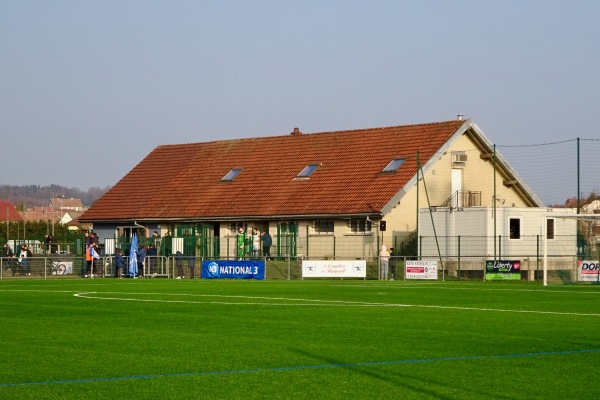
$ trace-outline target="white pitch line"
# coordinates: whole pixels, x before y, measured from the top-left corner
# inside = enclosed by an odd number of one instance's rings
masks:
[[[600,290],[596,291],[561,290],[530,289],[506,288],[491,288],[469,287],[448,287],[428,285],[422,286],[399,285],[395,284],[385,285],[387,284],[359,285],[354,284],[350,285],[341,285],[330,285],[337,287],[347,287],[368,289],[372,288],[405,289],[429,289],[452,290],[466,290],[489,291],[503,291],[526,292],[560,293],[563,294],[593,294],[600,295]]]
[[[99,292],[81,292],[74,294],[75,297],[82,298],[105,300],[130,301],[166,303],[207,304],[242,305],[286,306],[326,306],[349,307],[408,307],[442,309],[469,311],[504,312],[531,314],[563,315],[568,316],[585,316],[600,317],[600,314],[590,313],[577,313],[552,311],[520,310],[485,308],[470,307],[448,306],[428,305],[389,303],[351,302],[332,300],[304,299],[293,298],[241,296],[209,295],[189,294],[171,294],[175,296],[206,297],[247,299],[251,300],[288,301],[292,302],[295,301],[305,303],[273,303],[251,302],[203,301],[170,300],[150,299],[122,298],[94,296],[90,296],[90,294],[99,294]],[[102,292],[106,294],[139,295],[144,293]],[[167,294],[155,293],[146,293],[143,295],[159,295],[164,296]]]
[[[73,294],[75,297],[82,298],[106,300],[128,301],[151,302],[199,304],[217,304],[240,305],[263,305],[268,306],[275,305],[298,306],[307,306],[311,305],[324,306],[400,306],[402,305],[379,303],[357,302],[351,302],[332,300],[306,299],[273,297],[245,296],[236,296],[197,294],[189,294],[141,293],[105,292],[81,292]],[[209,297],[216,298],[261,300],[274,301],[305,302],[308,304],[254,302],[252,303],[247,302],[203,301],[170,300],[150,299],[140,299],[134,298],[91,296],[88,294],[108,294],[131,295],[146,295],[169,296]]]

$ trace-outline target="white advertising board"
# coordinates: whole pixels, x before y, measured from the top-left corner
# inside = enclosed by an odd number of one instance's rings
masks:
[[[420,279],[436,280],[438,279],[437,272],[437,261],[428,261],[424,260],[418,261],[411,261],[407,260],[405,266],[405,279],[413,279],[422,280]]]
[[[302,260],[302,274],[303,278],[319,278],[324,277],[347,278],[366,278],[366,260]]]
[[[596,261],[582,260],[578,260],[578,281],[585,282],[598,282],[599,280],[600,262]]]

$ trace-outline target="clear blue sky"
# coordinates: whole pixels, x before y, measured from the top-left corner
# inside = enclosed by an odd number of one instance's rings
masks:
[[[84,189],[113,185],[158,145],[289,134],[295,126],[305,133],[399,125],[454,119],[460,113],[474,120],[492,141],[498,145],[535,144],[577,138],[600,138],[599,77],[600,1],[504,0],[424,1],[274,1],[164,1],[0,0],[0,128],[2,132],[0,185],[57,184]]]

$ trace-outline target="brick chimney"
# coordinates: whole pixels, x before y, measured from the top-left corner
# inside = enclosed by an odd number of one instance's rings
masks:
[[[293,136],[298,136],[302,134],[303,133],[299,130],[298,126],[297,128],[296,126],[290,134]]]

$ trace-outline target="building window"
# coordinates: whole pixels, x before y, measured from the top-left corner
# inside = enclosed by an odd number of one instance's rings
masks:
[[[313,233],[318,234],[333,234],[334,232],[334,221],[332,220],[315,220],[313,223]]]
[[[349,225],[348,227],[350,232],[353,233],[370,233],[372,230],[371,225],[371,221],[363,218],[364,219],[352,219],[349,221]]]
[[[295,177],[298,178],[309,178],[313,173],[320,165],[321,164],[309,164]]]
[[[294,222],[283,222],[279,224],[278,225],[278,233],[282,235],[289,235],[296,234],[298,230],[297,229],[297,224]]]
[[[520,222],[521,222],[520,218],[510,218],[509,221],[509,225],[510,239],[520,239],[521,237],[521,231]]]
[[[237,235],[239,231],[240,227],[241,228],[245,229],[245,224],[241,222],[231,222],[229,226],[229,235]]]
[[[555,235],[554,228],[554,219],[547,219],[546,222],[546,239],[554,239],[554,233]]]
[[[390,173],[397,172],[400,166],[404,163],[405,159],[403,158],[397,158],[399,159],[394,159],[390,161],[387,165],[382,171],[382,172],[386,173]]]
[[[237,177],[242,170],[243,169],[233,169],[227,173],[221,180],[222,181],[231,181]]]

